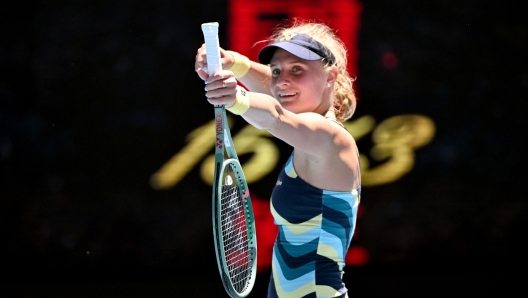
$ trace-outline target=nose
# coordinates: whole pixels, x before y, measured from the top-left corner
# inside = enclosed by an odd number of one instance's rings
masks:
[[[278,77],[277,76],[276,82],[277,86],[285,86],[289,84],[289,78],[287,74],[283,72],[282,71]]]

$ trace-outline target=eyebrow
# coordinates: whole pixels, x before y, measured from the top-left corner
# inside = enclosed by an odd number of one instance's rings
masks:
[[[286,63],[288,64],[307,64],[306,61],[308,61],[300,58],[296,59],[292,61]],[[276,63],[271,63],[269,64],[270,68],[271,66],[275,66],[278,64]]]

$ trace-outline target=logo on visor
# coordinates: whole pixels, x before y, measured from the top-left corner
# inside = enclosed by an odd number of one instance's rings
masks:
[[[292,39],[296,34],[297,36],[297,33],[289,33],[291,34],[286,34],[282,36],[279,40],[281,42],[285,40],[289,40],[288,41]]]

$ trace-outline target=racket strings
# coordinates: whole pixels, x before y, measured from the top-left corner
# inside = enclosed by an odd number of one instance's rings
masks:
[[[242,292],[251,278],[251,260],[244,208],[245,208],[238,183],[233,179],[227,178],[231,181],[231,185],[222,185],[221,212],[221,218],[223,242],[225,257],[225,261],[228,268],[230,278],[234,288],[238,291]],[[230,175],[229,171],[226,175]]]

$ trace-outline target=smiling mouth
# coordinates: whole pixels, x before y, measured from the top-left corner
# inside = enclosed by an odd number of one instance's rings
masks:
[[[295,96],[299,93],[280,93],[278,94],[280,99],[287,99]]]

